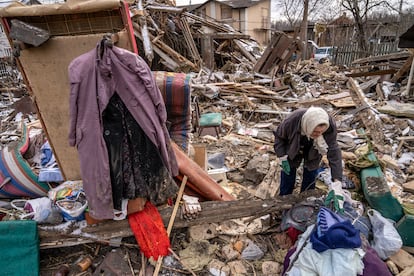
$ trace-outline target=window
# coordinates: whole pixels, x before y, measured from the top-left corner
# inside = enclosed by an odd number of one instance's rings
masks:
[[[316,48],[315,54],[326,54],[326,53],[328,49],[326,48],[318,48],[317,50]]]
[[[222,5],[221,8],[221,19],[232,19],[232,8],[228,6]]]

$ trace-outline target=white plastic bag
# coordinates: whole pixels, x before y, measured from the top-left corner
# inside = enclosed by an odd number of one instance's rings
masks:
[[[380,258],[384,260],[391,256],[400,250],[402,246],[402,240],[398,232],[394,226],[394,221],[391,220],[384,217],[377,211],[371,208],[368,212],[368,216],[370,220],[372,225],[373,239],[371,242],[371,248],[375,249]]]

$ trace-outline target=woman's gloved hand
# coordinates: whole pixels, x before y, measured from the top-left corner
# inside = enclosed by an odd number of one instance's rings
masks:
[[[337,212],[341,213],[345,212],[343,207],[345,198],[344,193],[342,189],[342,182],[340,181],[333,181],[330,187],[330,190],[325,200],[325,206],[330,206],[333,210]]]
[[[290,175],[290,167],[288,159],[287,161],[288,156],[286,155],[281,157],[278,159],[282,162],[281,163],[280,165],[285,174]]]

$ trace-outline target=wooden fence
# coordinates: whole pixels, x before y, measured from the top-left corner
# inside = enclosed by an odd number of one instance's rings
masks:
[[[8,70],[8,68],[6,64],[2,62],[1,58],[0,60],[0,79],[5,78],[10,76],[10,70]]]
[[[334,49],[333,56],[333,63],[339,65],[343,65],[350,66],[353,61],[360,58],[364,58],[370,56],[375,56],[384,55],[399,51],[401,50],[397,47],[399,43],[395,42],[385,42],[387,43],[375,44],[370,44],[367,52],[363,51],[359,48],[357,44],[351,44],[340,46]]]

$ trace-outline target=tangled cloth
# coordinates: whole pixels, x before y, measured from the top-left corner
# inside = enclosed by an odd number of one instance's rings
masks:
[[[311,136],[315,128],[319,125],[324,124],[329,128],[329,116],[325,110],[321,108],[317,107],[311,107],[302,115],[301,126],[302,134],[306,136],[309,139],[311,139]],[[322,134],[318,138],[314,139],[314,143],[313,145],[318,151],[321,155],[325,155],[327,152],[328,146]]]

